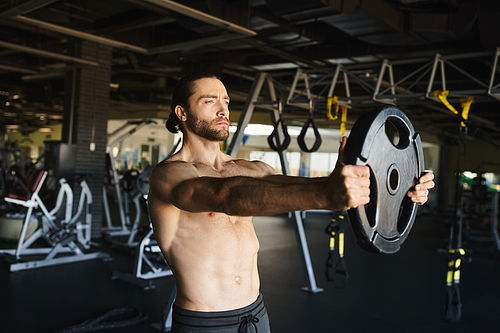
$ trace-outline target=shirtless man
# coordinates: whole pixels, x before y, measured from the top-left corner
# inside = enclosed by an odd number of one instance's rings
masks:
[[[262,162],[252,162],[235,158],[221,152],[219,142],[227,138],[229,134],[229,97],[222,82],[214,76],[201,74],[184,77],[175,87],[172,98],[172,112],[166,125],[170,131],[176,132],[178,127],[183,133],[184,142],[181,151],[157,165],[151,175],[148,208],[157,241],[174,274],[177,288],[177,294],[173,310],[172,332],[248,332],[270,333],[268,316],[259,291],[259,277],[257,269],[257,255],[259,244],[252,223],[252,216],[267,216],[292,211],[313,209],[346,210],[369,202],[369,169],[365,166],[344,165],[342,161],[346,137],[342,142],[339,152],[339,162],[329,177],[317,178],[290,177],[277,174],[273,168]],[[422,204],[427,201],[428,190],[434,186],[432,173],[421,177],[417,190],[408,193],[414,202]]]

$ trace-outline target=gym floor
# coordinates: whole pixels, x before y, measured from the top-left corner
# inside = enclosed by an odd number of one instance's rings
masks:
[[[414,332],[438,333],[451,332],[500,332],[500,282],[500,253],[494,251],[492,243],[466,242],[465,247],[472,256],[472,262],[463,264],[460,290],[462,298],[462,320],[452,325],[443,321],[446,269],[446,255],[436,251],[445,247],[446,229],[444,223],[431,214],[421,211],[411,233],[400,251],[391,255],[378,255],[364,251],[356,244],[351,227],[346,225],[346,239],[345,260],[350,277],[344,287],[339,289],[325,279],[324,269],[328,251],[329,237],[324,230],[330,219],[329,213],[308,213],[304,223],[317,283],[324,291],[315,295],[300,290],[308,284],[295,236],[293,221],[285,215],[255,218],[254,223],[261,245],[259,260],[261,288],[269,314],[273,333],[292,332],[379,332],[389,333]],[[160,322],[161,310],[173,287],[173,277],[164,277],[154,281],[156,288],[145,290],[124,281],[110,279],[114,270],[132,272],[133,258],[129,252],[103,245],[104,250],[112,255],[113,260],[108,262],[97,260],[10,273],[6,262],[2,260],[0,266],[0,332],[37,333],[53,332],[95,318],[114,308],[132,307],[147,315],[147,321],[123,328],[104,330],[98,332],[160,332],[153,327]],[[2,248],[13,245],[3,243]]]

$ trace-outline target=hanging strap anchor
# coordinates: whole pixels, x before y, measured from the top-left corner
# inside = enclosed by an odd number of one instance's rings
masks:
[[[314,109],[312,100],[310,100],[309,103],[310,114],[308,120],[304,124],[300,133],[297,139],[298,144],[302,151],[310,153],[318,150],[321,145],[322,141],[321,136],[314,122],[313,117],[313,113]],[[312,147],[308,148],[305,142],[305,137],[309,126],[312,126],[315,136],[315,141]]]

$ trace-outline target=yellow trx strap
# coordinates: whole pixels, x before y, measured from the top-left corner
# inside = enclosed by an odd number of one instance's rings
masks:
[[[344,254],[344,234],[342,231],[339,235],[339,254],[340,258],[342,258]]]
[[[462,248],[458,249],[450,249],[449,252],[450,254],[454,254],[457,252],[461,255],[456,257],[452,259],[448,262],[447,283],[449,286],[453,283],[459,283],[460,279],[460,275],[461,257],[462,256],[465,256],[465,250]]]
[[[327,106],[327,115],[328,119],[332,120],[332,121],[337,119],[338,117],[339,104],[338,100],[338,96],[330,96],[328,97]],[[332,104],[335,104],[335,116],[332,116]]]
[[[461,98],[460,100],[462,108],[462,114],[463,122],[462,120],[461,125],[462,127],[466,127],[466,125],[464,121],[467,121],[468,120],[468,116],[471,104],[474,103],[474,98],[472,97],[468,97],[466,98]]]
[[[345,106],[341,106],[342,111],[341,122],[340,130],[341,138],[345,136],[346,125],[347,115],[347,107]]]
[[[331,232],[330,243],[330,249],[333,250],[335,249],[335,232],[333,231]]]
[[[443,91],[437,90],[436,91],[432,91],[430,94],[431,97],[436,97],[451,111],[455,114],[459,114],[459,112],[448,102],[447,97],[449,95],[449,91],[447,90]],[[468,119],[468,116],[471,104],[475,102],[473,97],[468,97],[466,98],[461,98],[460,100],[462,109],[462,113],[461,115],[463,120],[461,123],[461,127],[466,127],[465,121],[469,120]]]
[[[451,111],[455,114],[458,114],[458,112],[447,100],[447,96],[449,95],[449,91],[447,90],[443,91],[437,90],[436,91],[432,91],[430,94],[431,97],[436,97]]]
[[[341,134],[341,139],[345,134],[346,126],[345,126],[347,118],[347,106],[341,105],[343,106],[340,105],[338,100],[338,96],[330,96],[329,98],[328,96],[327,107],[327,115],[328,119],[333,121],[334,120],[338,119],[338,115],[339,107],[341,108],[341,124],[340,128]],[[332,105],[335,105],[335,116],[332,115]]]
[[[338,235],[339,241],[338,239],[339,250],[339,254],[340,258],[342,258],[344,254],[344,234],[343,229],[338,226],[334,227],[336,228],[331,228],[330,231],[331,236],[330,239],[330,250],[334,250],[335,248],[335,236],[338,230]],[[340,215],[336,217],[340,219],[341,220],[345,219],[343,215]],[[336,221],[337,220],[333,219],[331,221],[332,223]]]
[[[326,266],[326,277],[328,281],[333,281],[335,286],[339,288],[344,286],[348,279],[348,274],[344,260],[344,229],[342,226],[342,220],[346,217],[340,212],[336,212],[334,216],[325,230],[326,233],[330,235],[330,246]],[[336,258],[335,248],[336,244],[335,238],[338,234],[338,258]]]

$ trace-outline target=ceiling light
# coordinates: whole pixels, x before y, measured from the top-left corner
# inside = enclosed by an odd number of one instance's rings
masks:
[[[38,131],[40,132],[47,133],[52,131],[52,129],[50,128],[39,128]]]
[[[285,62],[287,63],[278,63],[263,65],[258,65],[250,66],[256,70],[261,71],[268,71],[284,69],[292,69],[300,67],[297,64],[289,62]]]

